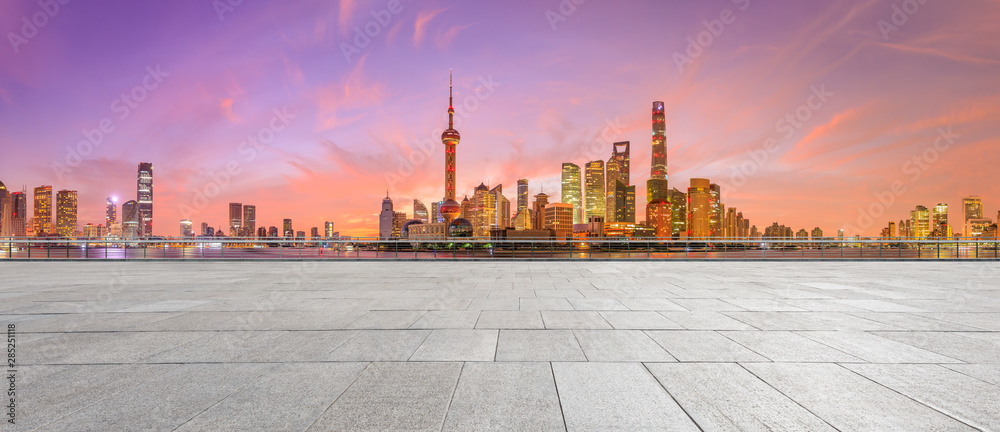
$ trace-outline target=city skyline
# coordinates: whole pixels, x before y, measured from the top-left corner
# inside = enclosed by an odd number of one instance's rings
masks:
[[[893,1],[781,6],[744,2],[697,5],[652,3],[629,9],[588,1],[558,20],[559,4],[526,3],[517,9],[488,4],[474,11],[457,2],[405,3],[384,31],[348,62],[341,47],[387,5],[381,2],[303,3],[295,7],[243,4],[221,19],[213,8],[193,2],[139,7],[121,1],[124,16],[162,15],[161,28],[142,28],[139,18],[101,34],[88,31],[110,19],[91,9],[58,14],[26,44],[0,51],[0,149],[0,179],[13,191],[34,187],[52,184],[52,208],[59,190],[78,191],[79,224],[104,221],[104,198],[132,199],[136,162],[156,163],[154,235],[174,235],[182,218],[225,228],[228,202],[256,203],[258,226],[278,226],[285,217],[308,229],[334,220],[344,235],[374,235],[377,231],[377,204],[388,187],[397,203],[440,200],[440,149],[442,69],[455,68],[456,119],[463,136],[456,189],[460,199],[480,184],[508,186],[508,199],[518,179],[529,179],[531,197],[542,190],[558,201],[561,164],[606,160],[609,143],[631,141],[637,221],[644,219],[645,167],[650,165],[649,102],[663,100],[671,188],[686,190],[690,178],[707,178],[721,185],[725,204],[738,208],[762,228],[774,221],[800,229],[819,226],[829,233],[850,225],[873,237],[890,221],[904,220],[917,205],[950,204],[954,224],[963,196],[983,195],[985,218],[993,217],[1000,192],[988,169],[998,157],[999,98],[987,77],[995,76],[998,62],[986,48],[997,9],[987,2],[973,2],[957,11],[928,2],[902,26],[885,34],[878,23],[892,20]],[[74,167],[68,152],[106,117],[115,129]],[[37,4],[4,4],[0,30],[19,32],[21,17],[34,15]],[[239,150],[246,136],[265,129],[274,137],[251,159]],[[700,45],[697,38],[718,21],[724,8],[736,16],[710,44]],[[859,224],[859,217],[888,190],[892,203],[870,224]],[[196,23],[191,39],[165,40],[158,31]],[[197,195],[214,185],[221,190],[201,207]],[[972,25],[984,29],[973,37],[955,30]],[[143,99],[133,107],[119,96],[134,93]],[[640,19],[651,13],[668,17],[665,23]],[[587,35],[596,28],[608,28],[599,39]],[[509,26],[525,29],[507,40]],[[237,163],[236,175],[226,171],[229,162]],[[678,64],[677,53],[693,62]],[[418,142],[432,141],[426,153]]]

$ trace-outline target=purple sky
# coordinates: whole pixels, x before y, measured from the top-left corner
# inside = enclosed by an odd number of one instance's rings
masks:
[[[280,225],[281,219],[292,218],[298,231],[333,221],[341,234],[370,235],[377,231],[377,211],[387,188],[399,209],[410,212],[414,197],[429,204],[443,196],[443,149],[439,136],[446,123],[448,69],[455,69],[456,108],[459,112],[458,195],[469,194],[478,183],[502,184],[513,201],[517,178],[529,178],[532,196],[542,189],[558,197],[560,163],[608,159],[612,141],[632,141],[632,181],[643,198],[649,173],[651,102],[666,101],[670,185],[686,191],[691,177],[706,177],[723,186],[723,203],[738,208],[760,228],[776,221],[797,228],[876,235],[887,221],[903,219],[915,205],[951,204],[951,223],[961,226],[961,196],[982,194],[988,217],[996,215],[1000,191],[994,170],[1000,158],[1000,0],[928,1],[891,30],[895,1],[780,2],[759,0],[584,2],[571,11],[559,1],[330,1],[244,2],[236,7],[217,9],[228,1],[70,1],[32,34],[21,19],[45,13],[37,1],[8,1],[0,4],[0,27],[8,42],[0,50],[0,179],[12,190],[46,184],[80,191],[80,224],[102,222],[105,196],[134,199],[136,166],[141,160],[155,164],[155,232],[175,236],[182,217],[225,227],[229,202],[257,204],[258,226]],[[109,133],[78,161],[69,152],[103,123]],[[366,46],[355,46],[356,28],[379,30]],[[256,146],[244,142],[249,135],[269,137],[274,124],[273,140]],[[941,130],[951,130],[952,139],[935,142]],[[690,55],[690,62],[679,68],[676,57]],[[373,14],[392,20],[382,27]],[[347,58],[344,45],[358,49]],[[146,77],[157,68],[166,76]],[[142,101],[121,99],[131,93]]]

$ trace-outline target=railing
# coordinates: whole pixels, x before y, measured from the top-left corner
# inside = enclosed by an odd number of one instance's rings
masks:
[[[753,260],[916,260],[931,259],[998,260],[999,256],[996,238],[930,239],[883,239],[879,238],[807,240],[803,239],[691,239],[677,240],[649,238],[502,239],[403,239],[383,240],[371,238],[333,239],[270,238],[170,239],[68,239],[46,238],[0,238],[0,260],[72,259],[133,260],[153,259],[182,260],[194,259],[241,260],[293,259],[324,260],[412,259],[421,260],[448,259],[516,259],[520,260],[545,259],[624,260],[628,259]]]

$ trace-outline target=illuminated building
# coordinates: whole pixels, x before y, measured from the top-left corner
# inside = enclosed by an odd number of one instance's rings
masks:
[[[202,236],[206,236],[210,234],[208,234],[209,226],[207,222],[202,222],[201,224],[201,228],[200,232]]]
[[[579,166],[572,163],[563,163],[561,175],[561,199],[562,203],[570,204],[573,209],[573,223],[577,224],[582,222],[583,216],[581,205],[582,198],[581,193],[581,171]]]
[[[277,227],[273,226],[269,226],[267,233],[268,238],[277,238],[279,233]]]
[[[726,215],[724,220],[722,237],[729,238],[733,238],[738,237],[738,231],[737,209],[733,207],[727,208]]]
[[[653,104],[652,113],[652,148],[650,177],[647,181],[646,214],[646,223],[653,229],[655,237],[663,238],[672,237],[672,212],[670,206],[670,193],[668,183],[664,102],[656,100]]]
[[[524,209],[529,209],[529,181],[526,179],[521,179],[517,181],[517,213]]]
[[[605,171],[605,180],[606,206],[605,211],[607,223],[620,222],[627,222],[619,218],[624,214],[628,214],[630,210],[618,208],[626,203],[623,195],[619,195],[616,182],[620,181],[625,187],[629,187],[630,171],[630,143],[626,141],[612,144],[612,155],[607,163]],[[630,213],[634,216],[634,199],[633,206]]]
[[[724,213],[724,209],[721,200],[721,187],[713,182],[710,186],[711,201],[710,208],[710,213],[711,237],[717,237],[721,235],[722,227],[722,220]]]
[[[931,232],[932,237],[940,238],[951,237],[952,231],[949,221],[948,210],[948,204],[944,203],[938,203],[933,209]]]
[[[139,163],[137,177],[137,201],[139,205],[140,218],[141,222],[140,231],[140,236],[147,237],[153,235],[153,167],[152,163]]]
[[[496,229],[505,229],[511,226],[511,216],[510,201],[502,194],[502,185],[498,185],[489,190],[494,199],[496,211],[496,218],[494,225]]]
[[[473,225],[475,237],[489,237],[491,228],[495,228],[497,218],[495,196],[491,194],[488,187],[484,184],[480,184],[475,190],[473,198],[470,202],[471,209],[469,214],[465,217],[471,221]]]
[[[635,186],[629,186],[620,180],[616,180],[609,187],[613,188],[607,192],[609,199],[608,203],[614,210],[615,217],[613,222],[618,222],[635,223]]]
[[[473,226],[469,220],[462,218],[458,218],[453,220],[450,224],[447,224],[448,228],[448,236],[455,238],[465,238],[472,237],[473,233]]]
[[[47,185],[34,188],[34,208],[33,227],[35,235],[39,237],[54,233],[52,215],[53,207],[52,186]]]
[[[283,237],[289,238],[294,236],[293,224],[291,219],[283,219]]]
[[[256,234],[257,234],[257,238],[266,238],[268,235],[268,229],[262,226],[258,228]],[[276,232],[276,227],[275,230]]]
[[[122,237],[129,239],[136,238],[140,236],[141,217],[138,202],[134,200],[129,200],[122,205]]]
[[[676,239],[687,237],[687,221],[688,217],[687,212],[687,195],[674,187],[670,192],[671,221],[672,223],[671,236]]]
[[[393,237],[393,226],[394,214],[393,203],[387,192],[387,196],[383,200],[379,220],[379,237],[382,239],[388,239]]]
[[[325,222],[324,227],[324,236],[327,238],[334,238],[335,236],[335,232],[334,223],[332,222]]]
[[[993,222],[987,218],[973,218],[966,222],[968,229],[964,236],[967,237],[981,237],[990,230],[989,229]]]
[[[186,219],[180,221],[180,237],[185,238],[194,237],[193,221]]]
[[[240,235],[243,237],[253,237],[256,230],[256,209],[255,205],[245,205],[243,208],[243,214],[241,231]]]
[[[711,215],[712,209],[712,199],[711,184],[709,180],[694,178],[690,180],[690,187],[688,191],[687,208],[688,232],[687,237],[697,239],[712,237]]]
[[[105,226],[109,228],[117,223],[117,197],[107,197],[106,200],[106,221]]]
[[[213,227],[208,227],[205,232],[205,235],[209,237],[215,237],[215,228]]]
[[[544,209],[544,216],[543,229],[549,229],[554,230],[557,238],[562,239],[571,237],[573,232],[573,220],[576,213],[578,213],[572,204],[566,203],[548,203]]]
[[[795,237],[798,240],[808,240],[809,238],[809,232],[804,229],[800,229],[800,230],[796,232]]]
[[[102,232],[104,231],[102,225],[95,225],[92,223],[87,223],[82,230],[82,234],[83,238],[92,239],[103,237]]]
[[[12,208],[11,220],[12,224],[11,229],[11,235],[17,237],[24,237],[28,228],[27,221],[28,217],[27,212],[27,197],[26,192],[22,191],[23,192],[15,192],[11,193],[10,197]]]
[[[532,223],[533,229],[543,229],[544,225],[544,219],[545,209],[548,204],[548,195],[543,192],[536,195],[531,214],[532,214]]]
[[[319,235],[319,231],[318,227],[312,227],[310,230],[310,238],[315,239],[320,237]]]
[[[918,239],[924,239],[929,237],[931,231],[930,226],[930,211],[924,206],[917,206],[911,213],[910,219],[911,233],[911,237]]]
[[[429,216],[427,208],[420,200],[414,199],[413,202],[413,215],[414,219],[421,221],[423,223],[429,223]]]
[[[887,237],[890,238],[895,238],[897,234],[896,233],[896,223],[894,222],[889,222],[887,229]]]
[[[817,240],[822,239],[824,235],[822,229],[818,228],[820,227],[815,227],[811,232],[811,239],[813,240]]]
[[[456,148],[460,141],[461,137],[458,131],[454,129],[453,87],[452,79],[450,76],[449,93],[449,107],[448,111],[449,121],[449,128],[442,133],[442,142],[445,146],[445,192],[444,203],[440,206],[440,211],[444,218],[444,223],[449,224],[461,214],[462,210],[459,203],[455,201],[456,196],[455,192],[456,178]]]
[[[401,234],[402,228],[408,220],[406,212],[397,212],[392,213],[392,227],[391,238],[399,238]]]
[[[514,218],[513,222],[515,230],[529,230],[533,229],[532,224],[532,220],[531,213],[530,209],[525,208],[518,211]]]
[[[62,190],[57,192],[56,201],[57,234],[61,237],[71,238],[76,237],[78,226],[78,191]]]
[[[241,203],[229,203],[229,233],[231,237],[236,237],[241,235],[243,224],[242,226],[243,214],[243,207]]]
[[[605,170],[603,161],[598,160],[589,162],[585,165],[584,182],[584,199],[585,215],[588,221],[590,217],[598,216],[602,218],[606,218],[606,206],[607,202],[605,192]]]
[[[972,228],[970,221],[974,219],[983,219],[984,214],[982,202],[982,198],[977,195],[973,195],[963,198],[964,220],[964,230],[967,237],[971,236]]]
[[[430,223],[443,223],[443,218],[440,213],[440,206],[443,201],[439,202],[432,202],[432,206],[430,216]]]
[[[12,212],[12,203],[10,195],[5,185],[0,181],[0,237],[8,237],[12,236],[11,231],[12,222],[11,218]]]

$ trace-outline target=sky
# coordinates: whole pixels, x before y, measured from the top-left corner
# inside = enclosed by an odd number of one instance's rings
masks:
[[[951,204],[951,223],[962,225],[961,197],[981,194],[988,217],[996,217],[1000,193],[996,176],[1000,147],[1000,1],[885,0],[802,2],[751,0],[671,1],[545,0],[494,2],[437,0],[293,0],[278,2],[219,0],[47,2],[21,0],[0,2],[0,28],[7,42],[0,47],[0,179],[12,191],[44,185],[79,191],[79,223],[104,223],[104,198],[134,199],[138,162],[154,163],[154,230],[156,235],[177,235],[181,218],[226,229],[229,202],[257,205],[257,226],[279,226],[286,217],[302,232],[331,220],[342,235],[376,236],[381,202],[388,192],[397,209],[412,214],[413,198],[429,205],[444,195],[442,130],[447,127],[449,69],[454,71],[455,103],[462,140],[457,149],[458,196],[471,195],[477,184],[501,185],[514,202],[517,179],[528,178],[531,192],[559,196],[561,163],[609,159],[614,141],[631,141],[631,180],[637,187],[637,220],[644,220],[645,181],[649,178],[652,101],[665,101],[670,186],[685,191],[691,178],[708,178],[721,185],[724,205],[737,208],[760,229],[774,222],[800,228],[876,236],[887,221],[904,219],[916,205]]]

